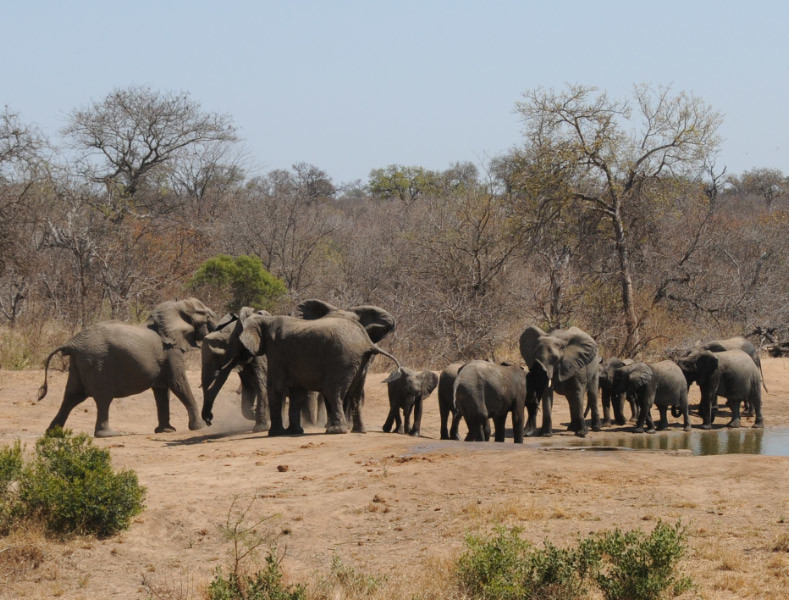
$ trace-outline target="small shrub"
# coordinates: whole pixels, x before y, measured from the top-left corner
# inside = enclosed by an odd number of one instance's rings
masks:
[[[22,469],[20,476],[19,498],[25,516],[43,521],[48,531],[61,534],[78,533],[108,537],[129,526],[131,518],[142,511],[145,488],[139,485],[136,474],[129,470],[113,472],[108,451],[93,446],[91,439],[84,434],[74,435],[70,431],[56,428],[37,441],[35,458]]]
[[[266,556],[266,566],[253,576],[241,575],[230,573],[226,578],[219,569],[214,579],[208,586],[208,600],[306,600],[306,589],[301,585],[283,585],[282,580],[282,574],[275,548]]]
[[[527,556],[531,548],[530,544],[519,537],[520,529],[514,528],[507,530],[503,527],[497,527],[492,536],[485,539],[471,536],[466,539],[467,550],[460,558],[457,565],[457,572],[461,587],[473,598],[479,598],[485,600],[516,600],[524,597],[524,584]]]
[[[21,443],[17,440],[13,446],[0,448],[0,534],[5,534],[9,531],[19,512],[19,504],[17,495],[12,488],[13,482],[18,481],[23,467]]]
[[[599,544],[611,568],[597,575],[597,582],[607,599],[654,600],[659,598],[667,591],[676,596],[693,586],[689,578],[679,576],[676,572],[677,563],[685,553],[686,530],[679,522],[671,526],[658,521],[652,532],[648,535],[638,531],[622,532],[618,530],[604,534]]]

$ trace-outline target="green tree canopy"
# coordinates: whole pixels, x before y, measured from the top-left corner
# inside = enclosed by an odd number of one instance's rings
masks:
[[[226,310],[235,312],[244,306],[251,306],[257,309],[271,310],[279,299],[286,293],[287,289],[283,281],[270,273],[264,268],[261,260],[257,256],[241,255],[235,257],[221,254],[210,258],[200,265],[190,281],[190,287],[203,290],[215,300],[221,300]],[[207,298],[210,304],[212,298]]]

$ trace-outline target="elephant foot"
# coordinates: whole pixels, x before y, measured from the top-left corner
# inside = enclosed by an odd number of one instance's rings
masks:
[[[625,426],[627,423],[628,422],[624,419],[617,419],[614,423],[618,426]]]
[[[155,433],[172,433],[177,431],[170,423],[165,425],[160,425],[155,428]],[[97,431],[96,437],[108,437],[104,435],[100,436]]]
[[[711,424],[702,424],[700,428],[703,430],[711,430],[712,428]]]
[[[648,434],[653,434],[657,431],[656,430],[655,428],[650,428],[646,430],[647,435]]]
[[[637,427],[633,429],[633,433],[644,433],[644,428],[642,427]]]
[[[592,431],[598,432],[602,430],[602,426],[603,424],[599,421],[597,421],[592,423]]]
[[[455,433],[450,439],[458,441],[461,441],[459,434]]]
[[[542,437],[552,437],[553,435],[552,430],[548,429],[541,429],[538,434]]]
[[[404,434],[405,432],[404,428],[401,426],[396,429],[396,433],[400,434]]]
[[[267,431],[271,428],[270,427],[269,423],[256,423],[254,427],[253,428],[253,432],[263,432]]]
[[[98,429],[94,431],[94,437],[99,438],[103,438],[114,437],[124,435],[124,432],[119,432],[109,428],[105,428],[103,429]],[[176,431],[173,428],[172,431]]]
[[[730,421],[727,425],[728,428],[740,428],[740,419],[736,418]]]
[[[290,426],[285,430],[288,435],[301,435],[304,433],[304,429],[300,426]]]
[[[281,427],[275,427],[277,428],[272,427],[269,429],[268,436],[271,437],[282,436],[287,434],[287,432],[284,428],[280,426]]]
[[[602,427],[611,427],[612,425],[612,423],[610,419],[606,419],[601,422]]]
[[[580,437],[586,437],[588,432],[586,431],[588,430],[579,430],[575,432],[575,436]]]
[[[326,434],[344,434],[349,432],[347,426],[339,425],[331,425],[326,428]]]
[[[764,428],[764,424],[763,419],[758,419],[752,426],[752,428],[758,429],[762,429]]]
[[[691,425],[688,424],[683,427],[683,431],[685,432],[689,432],[692,431]]]
[[[420,431],[418,430],[413,430],[408,434],[411,436],[419,437],[420,435]]]
[[[189,423],[188,428],[188,429],[193,431],[195,430],[199,430],[205,427],[206,426],[205,422],[201,420],[196,420],[198,421],[191,422]]]
[[[357,425],[355,424],[352,429],[352,433],[357,433],[366,434],[367,432],[366,427],[363,426],[365,425]]]

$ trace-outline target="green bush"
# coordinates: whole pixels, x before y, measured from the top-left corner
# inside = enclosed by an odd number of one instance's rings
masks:
[[[258,257],[245,255],[234,257],[221,254],[208,259],[198,267],[188,284],[192,289],[207,288],[207,295],[212,296],[212,291],[227,298],[225,309],[229,311],[237,311],[244,306],[251,306],[257,309],[272,310],[277,302],[287,291],[284,282],[267,271]]]
[[[17,494],[12,491],[12,483],[19,480],[23,467],[21,443],[17,440],[13,446],[0,448],[0,534],[6,534],[14,522],[19,510]]]
[[[136,474],[129,470],[113,472],[108,451],[93,446],[91,439],[84,434],[73,435],[71,431],[56,428],[37,441],[35,458],[16,473],[19,478],[19,516],[41,520],[49,532],[61,534],[92,534],[102,537],[110,536],[129,526],[131,518],[142,511],[145,488],[139,485]]]
[[[599,545],[611,567],[597,575],[597,582],[607,599],[654,600],[661,598],[665,591],[678,595],[693,586],[689,577],[681,577],[675,570],[679,561],[685,553],[686,532],[679,522],[672,527],[659,521],[649,535],[636,531],[622,532],[618,530],[605,534]]]
[[[692,587],[691,580],[676,574],[676,567],[685,550],[685,531],[679,523],[673,527],[659,523],[650,535],[635,531],[623,533],[618,530],[579,539],[573,548],[559,548],[546,541],[540,550],[520,538],[520,530],[498,527],[490,536],[483,538],[471,536],[466,540],[467,548],[456,564],[460,589],[471,598],[485,600],[506,600],[539,599],[554,600],[586,597],[591,587],[597,587],[608,600],[655,600],[668,593],[675,596]]]
[[[219,569],[208,589],[208,600],[306,600],[306,589],[300,585],[290,586],[282,584],[282,574],[276,554],[276,550],[272,549],[267,556],[265,568],[259,571],[253,576],[240,575],[235,573],[230,573],[226,578]]]

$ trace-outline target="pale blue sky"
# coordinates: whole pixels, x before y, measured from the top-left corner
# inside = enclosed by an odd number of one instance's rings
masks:
[[[371,169],[395,163],[443,169],[455,161],[481,162],[519,143],[521,126],[512,109],[524,91],[538,86],[558,88],[569,82],[595,85],[620,98],[631,91],[633,83],[673,84],[673,89],[692,91],[726,116],[721,132],[725,139],[719,162],[735,173],[754,167],[789,168],[789,4],[784,1],[551,1],[290,1],[128,1],[123,3],[80,0],[56,2],[0,0],[0,101],[56,139],[70,111],[102,98],[115,87],[146,85],[159,90],[187,91],[207,110],[230,113],[258,170],[265,171],[303,161],[324,169],[337,183],[366,178]]]

